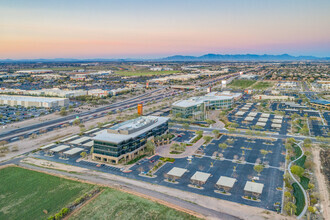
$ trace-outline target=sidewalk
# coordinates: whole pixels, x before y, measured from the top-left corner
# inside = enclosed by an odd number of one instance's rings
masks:
[[[156,148],[156,154],[163,157],[178,158],[184,158],[192,155],[196,152],[195,151],[206,141],[202,138],[192,146],[187,146],[185,152],[184,152],[180,154],[170,154],[170,146],[177,142],[172,142],[172,144],[164,145]]]

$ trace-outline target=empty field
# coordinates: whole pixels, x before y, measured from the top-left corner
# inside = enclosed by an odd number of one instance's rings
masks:
[[[160,75],[165,75],[177,73],[180,71],[116,71],[115,73],[122,76],[143,76]]]
[[[0,170],[0,219],[46,219],[85,193],[91,190],[94,186],[92,185],[69,180],[62,178],[41,173],[17,167],[8,167]],[[43,210],[47,210],[48,214],[44,214]]]
[[[273,83],[269,82],[259,82],[255,83],[252,87],[254,89],[256,89],[263,90],[273,86]]]
[[[250,80],[240,79],[236,79],[238,80],[233,80],[228,86],[232,88],[239,89],[245,89],[252,85],[257,81],[255,80]]]
[[[77,213],[76,213],[69,219],[89,219],[116,219],[120,220],[125,219],[197,219],[197,218],[188,214],[178,211],[157,203],[126,193],[111,189],[106,189],[103,193],[84,207]]]

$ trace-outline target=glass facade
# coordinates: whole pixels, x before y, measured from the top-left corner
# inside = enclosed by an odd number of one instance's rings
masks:
[[[117,144],[98,140],[94,140],[94,149],[93,153],[103,155],[115,157],[119,157],[120,156],[131,152],[145,145],[148,138],[152,136],[158,136],[164,134],[168,129],[168,122],[166,122],[136,137],[122,142]]]
[[[172,109],[172,114],[175,116],[177,116],[177,114],[181,115],[179,116],[185,118],[193,117],[195,114],[200,112],[200,113],[204,112],[204,106],[205,104],[208,109],[220,109],[227,108],[231,107],[233,103],[233,99],[225,99],[221,100],[216,100],[204,101],[204,103],[202,104],[198,104],[191,106],[187,107],[173,106]]]

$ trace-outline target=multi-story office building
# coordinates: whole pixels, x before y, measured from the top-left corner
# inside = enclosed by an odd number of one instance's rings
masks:
[[[217,92],[211,92],[204,96],[194,97],[187,100],[183,100],[176,102],[172,104],[172,114],[179,117],[187,118],[191,117],[196,118],[204,118],[206,109],[223,109],[228,108],[232,106],[235,100],[239,99],[242,95],[241,93]]]
[[[148,138],[161,135],[167,132],[168,128],[168,118],[164,117],[148,116],[141,116],[141,117],[124,122],[116,125],[108,129],[106,129],[93,138],[94,141],[92,158],[99,161],[113,163],[117,164],[122,159],[126,161],[135,158],[140,152],[144,150]]]

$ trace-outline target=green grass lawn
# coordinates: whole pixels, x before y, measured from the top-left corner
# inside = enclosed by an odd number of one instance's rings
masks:
[[[143,76],[160,75],[165,75],[177,73],[180,71],[115,71],[116,74],[123,76]]]
[[[233,80],[228,86],[232,88],[239,89],[245,89],[247,88],[256,82],[256,80],[251,80],[239,79],[235,79],[237,80]]]
[[[55,214],[61,209],[88,191],[92,190],[95,186],[45,174],[16,167],[8,167],[0,170],[0,219],[46,219],[51,215]],[[48,214],[43,213],[43,210],[47,210]]]
[[[195,217],[182,212],[177,211],[168,207],[151,201],[146,199],[135,196],[130,194],[115,190],[111,189],[106,189],[102,194],[85,206],[78,212],[73,215],[70,219],[74,219],[78,220],[85,219],[87,220],[92,219],[116,219],[120,220],[133,219],[199,219]]]
[[[71,71],[76,70],[83,69],[83,67],[52,67],[50,68],[45,68],[43,69],[47,69],[55,71]]]
[[[273,86],[273,83],[269,82],[259,82],[255,83],[253,86],[252,84],[252,89],[254,89],[263,90]]]
[[[295,198],[296,202],[295,204],[297,208],[296,209],[296,213],[294,213],[298,216],[302,211],[305,205],[305,203],[304,196],[302,191],[296,182],[292,184],[293,188],[293,194]]]

